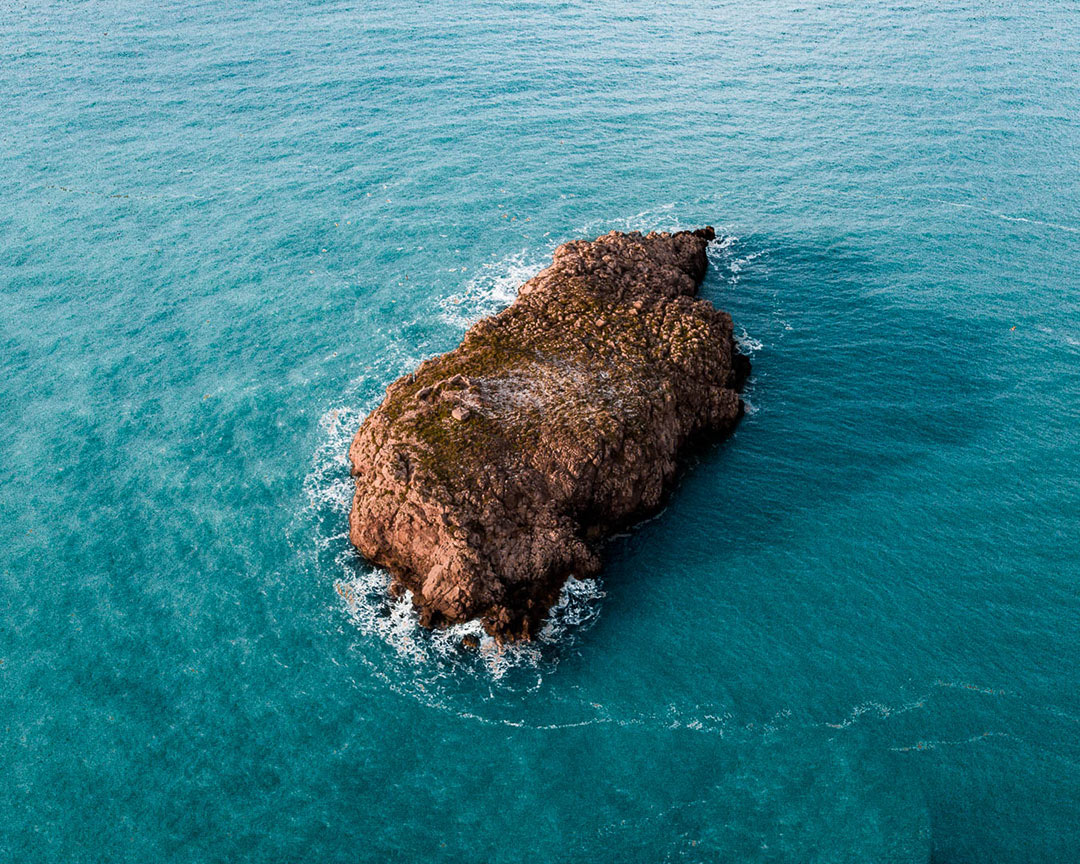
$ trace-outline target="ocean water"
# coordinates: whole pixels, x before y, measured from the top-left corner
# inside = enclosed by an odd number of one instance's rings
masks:
[[[523,2],[30,2],[0,7],[0,861],[19,862],[615,862],[1071,862],[1080,854],[1080,4],[1065,2]],[[602,580],[572,583],[543,638],[529,647],[464,654],[383,599],[384,576],[356,559],[347,542],[347,443],[386,385],[424,357],[454,347],[469,321],[501,307],[562,241],[615,229],[666,229],[716,225],[705,295],[730,313],[754,365],[745,420],[727,443],[694,454],[666,511],[611,543]]]

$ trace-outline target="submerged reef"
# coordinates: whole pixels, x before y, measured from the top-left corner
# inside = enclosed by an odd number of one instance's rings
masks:
[[[424,626],[435,627],[476,619],[498,640],[528,639],[535,635],[567,578],[594,575],[600,568],[599,546],[605,537],[658,509],[674,477],[678,452],[696,435],[729,433],[744,412],[739,392],[751,366],[735,345],[730,315],[694,295],[708,268],[706,245],[715,235],[711,227],[687,233],[610,233],[591,241],[572,241],[555,250],[552,264],[522,286],[513,305],[473,325],[455,350],[427,360],[388,387],[384,400],[362,423],[349,452],[356,487],[350,518],[350,540],[364,557],[392,573],[392,593],[410,592]]]

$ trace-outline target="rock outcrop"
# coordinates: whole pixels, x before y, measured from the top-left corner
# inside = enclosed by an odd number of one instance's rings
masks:
[[[600,568],[599,544],[606,536],[657,509],[675,474],[677,453],[696,435],[729,433],[744,411],[738,394],[750,364],[736,349],[730,316],[695,295],[708,266],[706,246],[715,233],[707,228],[693,232],[608,234],[592,241],[570,241],[555,251],[552,265],[524,284],[512,306],[471,326],[457,349],[422,362],[416,370],[391,384],[381,405],[366,418],[349,449],[356,489],[350,519],[350,539],[363,556],[393,574],[392,591],[410,590],[424,626],[434,627],[478,618],[498,640],[527,639],[534,636],[568,576],[588,577]]]

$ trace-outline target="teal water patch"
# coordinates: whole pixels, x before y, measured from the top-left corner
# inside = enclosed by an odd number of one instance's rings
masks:
[[[1080,238],[1078,11],[1067,6],[693,5],[635,9],[609,4],[225,4],[210,0],[166,8],[132,3],[25,6],[0,13],[0,94],[7,109],[0,164],[0,854],[15,861],[598,861],[1072,861],[1080,848],[1077,557],[1079,534]],[[741,346],[754,360],[746,417],[731,440],[692,455],[665,512],[611,543],[600,579],[573,584],[547,636],[536,645],[463,653],[446,634],[426,634],[347,546],[348,440],[389,382],[427,356],[454,347],[468,323],[501,307],[562,241],[616,229],[665,229],[716,225],[704,295],[733,314]]]

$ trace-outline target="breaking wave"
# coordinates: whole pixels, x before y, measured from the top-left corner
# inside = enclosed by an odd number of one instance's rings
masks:
[[[442,321],[456,328],[465,329],[480,319],[493,314],[511,304],[516,297],[518,287],[538,273],[544,267],[545,255],[523,250],[501,260],[482,264],[480,272],[465,282],[460,291],[440,301]],[[546,253],[546,260],[550,260],[551,246]]]
[[[361,560],[349,542],[347,526],[353,491],[347,454],[351,438],[381,397],[381,383],[365,378],[353,390],[370,394],[355,406],[345,405],[327,410],[319,420],[320,441],[304,484],[308,514],[313,524],[312,555],[318,575],[334,588],[338,606],[351,626],[365,637],[377,639],[387,649],[384,653],[407,674],[403,676],[379,675],[400,690],[404,679],[422,688],[433,678],[477,672],[492,683],[499,682],[516,689],[534,689],[565,647],[598,616],[603,591],[599,580],[569,578],[538,637],[531,643],[500,645],[483,631],[478,621],[433,631],[421,627],[409,594],[395,600],[388,593],[390,574]],[[462,639],[469,634],[479,640],[478,651],[462,649]],[[387,379],[406,372],[413,364],[404,361]]]

